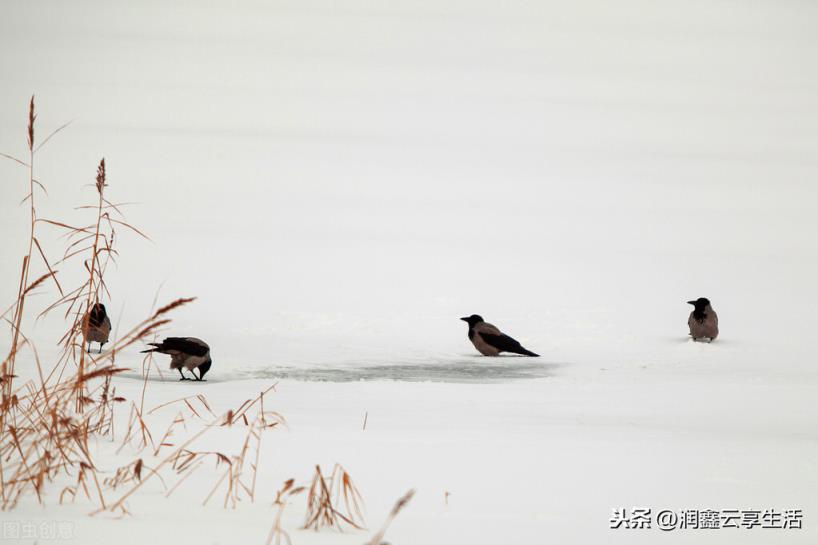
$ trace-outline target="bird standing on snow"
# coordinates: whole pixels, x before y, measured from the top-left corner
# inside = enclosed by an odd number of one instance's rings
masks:
[[[491,324],[485,322],[481,316],[477,315],[460,318],[469,324],[468,337],[480,353],[486,356],[497,356],[502,352],[509,352],[534,357],[539,357],[539,355],[528,350],[521,346],[519,342],[509,336],[502,333],[498,328]]]
[[[156,352],[171,355],[171,369],[178,369],[181,376],[180,380],[191,380],[184,376],[182,369],[188,369],[195,379],[201,381],[212,365],[209,347],[205,342],[197,338],[189,337],[167,337],[160,343],[147,343],[155,348],[142,351],[142,353]],[[194,369],[199,369],[199,377],[194,373]]]
[[[92,342],[99,342],[99,353],[101,353],[102,347],[108,341],[111,328],[111,323],[104,305],[96,302],[91,308],[90,312],[86,313],[82,322],[82,332],[84,340],[88,343],[88,352],[90,353]]]
[[[689,317],[688,322],[690,333],[694,341],[710,342],[716,339],[719,332],[717,315],[711,306],[710,301],[706,298],[700,298],[696,300],[687,302],[695,307]]]

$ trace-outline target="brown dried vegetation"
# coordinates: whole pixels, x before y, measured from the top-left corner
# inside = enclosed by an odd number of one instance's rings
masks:
[[[336,464],[328,478],[323,477],[320,466],[316,465],[314,477],[308,493],[307,504],[307,515],[303,528],[318,530],[324,527],[342,529],[344,523],[357,529],[364,529],[364,522],[362,512],[363,500],[357,489],[352,482],[351,477],[342,466]]]
[[[118,255],[114,247],[117,229],[123,228],[146,238],[144,234],[125,220],[119,205],[106,198],[108,183],[105,159],[98,164],[93,186],[96,194],[94,203],[78,209],[94,211],[94,220],[80,227],[52,219],[38,218],[36,207],[37,191],[46,189],[34,176],[35,152],[65,125],[52,133],[37,146],[35,140],[35,106],[33,96],[29,104],[27,135],[28,161],[1,154],[28,169],[28,193],[23,201],[29,208],[29,233],[15,302],[0,316],[10,327],[11,344],[0,369],[0,508],[12,509],[29,493],[44,502],[44,488],[50,483],[61,482],[60,503],[83,497],[97,505],[97,511],[128,512],[124,502],[147,481],[156,476],[169,495],[207,458],[214,458],[223,471],[211,495],[225,482],[224,504],[234,506],[244,498],[254,499],[257,467],[263,431],[283,423],[281,415],[264,409],[264,391],[223,416],[216,416],[203,395],[189,396],[158,406],[149,412],[180,404],[182,409],[158,441],[145,422],[144,397],[149,366],[143,363],[144,382],[142,400],[130,401],[130,412],[118,452],[127,446],[139,453],[149,448],[148,459],[158,458],[166,448],[173,450],[150,469],[141,457],[104,475],[92,455],[95,440],[115,438],[114,414],[116,406],[129,400],[117,395],[111,378],[126,369],[114,365],[117,353],[154,334],[169,322],[168,313],[195,300],[183,297],[166,304],[118,337],[107,352],[92,356],[83,349],[82,323],[90,308],[103,297],[110,298],[104,272]],[[38,318],[62,307],[69,327],[60,340],[61,354],[52,367],[45,371],[35,346],[22,330],[31,292],[52,281],[58,292],[57,299],[39,312]],[[247,426],[246,436],[237,455],[190,450],[191,443],[207,430],[237,424]],[[40,228],[56,228],[64,233],[67,245],[61,258],[52,264],[47,258],[38,238]],[[21,352],[30,350],[39,378],[18,385],[15,370]],[[85,281],[71,290],[59,284],[57,266],[72,267],[76,261],[85,272]],[[205,419],[211,419],[199,432],[175,444],[188,418]],[[168,489],[158,471],[166,466],[181,479]],[[41,261],[42,273],[34,272],[34,260]],[[123,489],[116,501],[106,497]]]
[[[32,495],[43,504],[47,485],[60,486],[59,503],[74,502],[81,497],[96,507],[93,513],[129,514],[127,500],[155,477],[169,497],[207,462],[214,463],[218,475],[203,505],[220,493],[222,506],[234,508],[243,500],[255,501],[257,476],[264,431],[286,424],[281,414],[265,409],[265,395],[275,390],[275,384],[221,415],[215,414],[205,396],[198,394],[163,403],[145,412],[145,396],[152,359],[149,353],[142,362],[143,383],[141,400],[128,400],[118,395],[111,378],[127,369],[114,365],[118,353],[140,341],[151,340],[169,322],[168,313],[195,300],[181,297],[166,304],[116,338],[106,352],[92,356],[83,349],[82,324],[90,309],[103,298],[111,299],[104,273],[119,255],[114,246],[117,230],[121,228],[147,238],[140,230],[126,222],[119,205],[106,198],[108,183],[105,158],[99,162],[94,180],[95,202],[78,209],[94,211],[94,220],[81,227],[37,216],[35,193],[46,189],[34,176],[35,152],[69,124],[61,126],[35,146],[35,97],[29,103],[27,134],[28,161],[0,153],[28,170],[28,192],[22,203],[29,203],[29,233],[15,300],[0,316],[10,329],[11,345],[0,366],[0,509],[14,509],[24,497]],[[362,498],[345,469],[337,463],[327,478],[317,465],[308,495],[304,528],[363,529]],[[45,370],[34,344],[22,330],[30,294],[52,282],[59,296],[36,315],[40,317],[62,307],[68,327],[59,342],[61,350],[58,360]],[[129,404],[127,426],[120,434],[118,453],[127,447],[137,458],[117,468],[100,468],[92,456],[98,439],[116,440],[114,411],[123,403]],[[236,454],[194,449],[194,442],[209,430],[239,426],[245,427],[244,438]],[[266,544],[291,544],[289,535],[281,528],[281,518],[288,500],[306,489],[290,479],[277,491],[273,506],[277,510]],[[39,229],[47,227],[63,231],[67,245],[60,260],[49,262],[38,237]],[[59,283],[57,266],[68,267],[80,264],[85,278],[80,285],[67,290]],[[20,384],[14,370],[23,351],[28,351],[36,367],[37,378]],[[176,410],[176,414],[161,436],[152,433],[145,418],[160,410]],[[397,504],[378,537],[411,497],[411,492]],[[194,420],[200,429],[191,435],[186,428]],[[34,262],[40,263],[41,271],[34,272]],[[166,477],[174,478],[170,487]]]

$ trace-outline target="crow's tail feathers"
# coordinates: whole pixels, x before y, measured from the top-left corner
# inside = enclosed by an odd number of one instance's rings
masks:
[[[521,347],[521,350],[518,352],[519,354],[531,357],[540,357],[540,355]]]

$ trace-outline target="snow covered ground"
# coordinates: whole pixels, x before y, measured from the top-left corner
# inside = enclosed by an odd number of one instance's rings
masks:
[[[816,535],[810,516],[818,507],[816,497],[815,374],[802,376],[782,371],[750,371],[741,364],[752,361],[753,349],[724,345],[700,346],[680,340],[665,347],[666,357],[585,365],[542,363],[552,376],[536,379],[496,380],[490,372],[503,363],[515,371],[529,368],[522,358],[504,358],[494,365],[477,356],[438,361],[456,383],[383,380],[337,382],[326,372],[312,376],[330,381],[281,380],[268,406],[285,414],[289,428],[266,433],[258,486],[263,500],[224,511],[218,498],[206,508],[199,506],[220,473],[207,466],[166,500],[160,483],[154,482],[128,503],[135,516],[120,520],[86,517],[88,506],[54,507],[24,506],[5,517],[24,521],[73,520],[75,536],[81,543],[108,543],[113,532],[125,543],[262,543],[272,522],[271,492],[290,476],[306,484],[314,463],[343,463],[366,498],[368,524],[375,529],[398,496],[412,487],[419,493],[387,534],[391,543],[653,543],[666,538],[679,543],[813,543]],[[659,530],[609,530],[611,508],[635,506],[676,509],[804,509],[804,530],[676,530],[671,539]],[[237,405],[270,384],[264,380],[226,380],[217,373],[208,384],[150,382],[148,407],[196,392],[204,393],[217,414]],[[296,543],[364,543],[366,533],[351,531],[341,534],[296,530],[304,521],[304,496],[288,505],[284,525]],[[196,443],[196,448],[236,452],[240,446],[242,430],[216,429]],[[135,377],[117,380],[118,394],[137,399],[141,384]],[[117,445],[101,445],[102,459],[127,463],[134,458],[127,448],[117,459],[110,455]],[[491,365],[481,383],[461,370],[465,359],[475,368]],[[155,413],[153,421],[161,432],[180,407]]]
[[[213,346],[214,365],[206,384],[150,381],[146,406],[202,392],[218,414],[279,381],[269,400],[289,425],[265,436],[256,504],[199,506],[218,474],[203,471],[166,501],[157,482],[133,497],[129,519],[89,518],[87,505],[59,506],[54,492],[43,507],[30,503],[0,517],[4,523],[68,521],[79,543],[220,543],[263,543],[273,519],[272,494],[287,477],[308,482],[314,464],[346,466],[367,501],[367,526],[377,528],[396,499],[411,487],[419,492],[386,534],[393,545],[528,543],[815,543],[818,533],[818,335],[818,184],[818,7],[808,3],[656,2],[362,2],[111,3],[5,2],[0,24],[0,151],[23,156],[27,97],[37,93],[39,135],[75,118],[38,156],[37,176],[50,190],[39,204],[41,216],[80,222],[100,156],[107,158],[111,199],[132,202],[127,217],[150,234],[152,243],[121,232],[119,266],[108,275],[113,298],[106,302],[117,330],[146,316],[153,301],[196,294],[197,302],[179,310],[168,333],[201,336]],[[612,508],[804,510],[802,530],[610,530]],[[0,290],[12,301],[26,234],[25,171],[0,160]],[[457,317],[478,312],[543,357],[489,359],[476,356]],[[687,299],[709,296],[720,317],[722,336],[710,346],[686,341]],[[302,532],[304,496],[286,508],[284,524],[295,544],[363,544],[369,532]],[[63,323],[56,314],[28,327],[46,358]],[[238,449],[241,433],[222,429],[203,435],[201,446]],[[136,369],[116,380],[117,392],[133,399],[142,389]],[[99,458],[115,467],[138,455],[102,443]],[[159,411],[150,417],[161,430],[176,411]],[[119,356],[117,363],[138,369],[137,351]],[[63,242],[44,234],[47,250],[56,255]],[[81,273],[64,269],[65,284]]]

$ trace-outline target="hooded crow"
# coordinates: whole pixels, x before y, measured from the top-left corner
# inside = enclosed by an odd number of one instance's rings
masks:
[[[686,302],[689,304],[695,306],[689,317],[688,322],[690,333],[694,341],[710,342],[716,339],[719,333],[717,315],[711,306],[710,301],[706,298],[699,298],[696,300]]]
[[[179,370],[181,376],[180,380],[189,380],[183,373],[182,368],[189,370],[196,380],[201,381],[212,365],[209,347],[205,342],[197,338],[189,337],[167,337],[160,343],[147,343],[155,348],[142,351],[142,353],[157,352],[172,356],[170,368]],[[194,369],[199,369],[199,377],[194,373]]]
[[[102,347],[108,341],[111,328],[111,322],[107,315],[105,305],[96,302],[91,308],[90,312],[86,313],[82,322],[82,330],[83,336],[88,345],[88,352],[90,353],[92,342],[99,342],[99,353],[101,353]]]
[[[486,356],[497,356],[502,352],[509,352],[534,357],[539,357],[539,355],[528,350],[521,346],[519,342],[509,336],[502,333],[498,328],[491,324],[485,322],[481,316],[477,315],[459,318],[469,324],[468,337],[480,353]]]

